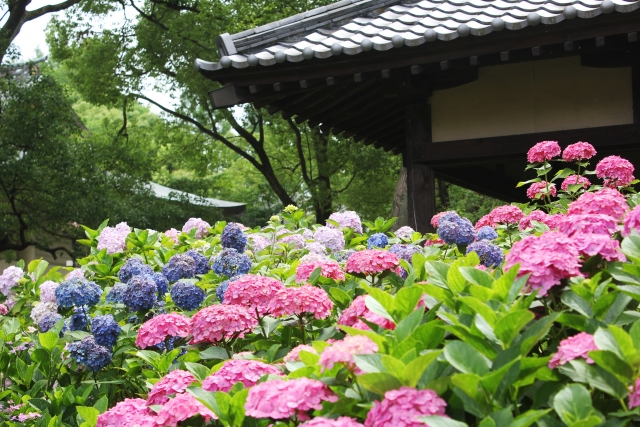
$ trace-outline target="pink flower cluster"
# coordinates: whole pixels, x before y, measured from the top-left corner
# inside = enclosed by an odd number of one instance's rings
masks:
[[[157,427],[156,422],[156,418],[152,411],[150,411],[145,400],[137,398],[135,399],[126,399],[118,403],[112,408],[98,416],[96,427]]]
[[[573,161],[577,161],[586,160],[596,155],[596,151],[594,147],[590,144],[586,142],[577,142],[566,147],[562,155],[563,160],[570,162]]]
[[[126,239],[131,230],[127,223],[123,222],[113,227],[105,227],[97,238],[98,242],[97,249],[100,250],[106,249],[108,254],[114,254],[126,250]]]
[[[321,268],[321,275],[324,277],[333,279],[337,281],[341,281],[345,279],[345,274],[337,262],[329,259],[322,260],[318,260],[300,263],[296,270],[296,280],[299,282],[307,281],[315,269]]]
[[[441,217],[449,213],[455,213],[455,211],[445,211],[443,212],[437,213],[437,214],[433,216],[430,222],[432,226],[436,229],[438,228],[439,222]]]
[[[193,229],[196,228],[195,238],[201,239],[207,235],[210,227],[211,227],[209,223],[205,221],[200,218],[190,218],[184,225],[182,229],[183,232],[188,233]]]
[[[631,409],[640,406],[640,377],[635,380],[634,386],[630,387],[629,402],[628,406],[630,410]]]
[[[543,141],[536,144],[529,150],[527,154],[527,158],[529,163],[539,163],[550,160],[555,157],[561,155],[561,149],[557,141]]]
[[[316,350],[312,346],[308,345],[301,344],[291,350],[283,359],[285,363],[300,362],[300,352],[303,351],[314,354],[318,354]]]
[[[322,371],[332,369],[335,364],[343,364],[349,370],[357,373],[360,371],[356,368],[354,356],[362,354],[375,354],[378,350],[378,346],[369,338],[365,336],[356,335],[354,336],[346,336],[343,340],[334,342],[329,346],[325,348],[320,356],[319,363],[322,367]]]
[[[285,288],[277,292],[272,298],[268,307],[268,311],[274,316],[279,317],[294,315],[301,316],[307,314],[313,315],[317,319],[322,319],[329,316],[333,307],[333,303],[323,289],[308,285],[305,286]]]
[[[183,393],[197,379],[190,373],[183,370],[174,370],[168,374],[158,382],[154,384],[148,394],[147,403],[149,405],[158,405],[163,404],[168,401],[171,395]]]
[[[635,229],[635,230],[640,231],[640,205],[637,205],[625,216],[622,234],[625,237],[631,234],[631,231]]]
[[[591,256],[599,254],[605,259],[611,261],[626,261],[625,257],[620,251],[620,245],[618,241],[611,238],[611,235],[618,230],[618,225],[615,219],[610,216],[601,214],[587,214],[585,215],[574,215],[566,216],[559,221],[558,226],[558,230],[572,239],[574,245],[582,255]]]
[[[195,344],[203,342],[220,342],[226,339],[230,339],[243,337],[245,332],[248,332],[257,326],[258,322],[255,315],[250,312],[247,308],[236,305],[218,305],[220,304],[207,307],[201,310],[192,317],[192,330],[193,338],[190,344]]]
[[[146,322],[140,327],[136,340],[136,346],[143,349],[147,347],[156,345],[164,341],[170,337],[181,337],[185,338],[191,335],[191,320],[186,316],[173,312],[175,313],[157,315]]]
[[[209,391],[217,391],[228,392],[236,383],[241,382],[245,388],[254,386],[265,375],[275,375],[282,376],[282,372],[274,366],[255,360],[230,360],[226,361],[220,369],[202,382],[202,389]]]
[[[538,210],[534,210],[526,216],[521,219],[519,225],[519,229],[523,231],[525,230],[532,229],[533,227],[532,221],[540,222],[548,226],[552,230],[557,228],[558,222],[565,216],[561,214],[549,215],[542,211]]]
[[[339,212],[333,213],[329,216],[329,220],[335,221],[339,224],[340,228],[351,228],[357,233],[361,233],[363,232],[361,219],[356,212],[352,211],[345,211],[343,212]],[[334,226],[328,222],[326,226],[333,228]]]
[[[364,423],[365,427],[424,427],[425,423],[419,420],[420,417],[435,415],[446,416],[445,409],[447,405],[445,401],[438,396],[433,390],[418,390],[404,386],[397,390],[391,390],[386,392],[382,401],[375,401],[373,407],[369,412]]]
[[[360,273],[368,275],[374,275],[389,270],[395,271],[399,273],[399,259],[396,254],[382,250],[371,249],[355,252],[350,255],[346,264],[346,272],[351,273]]]
[[[585,359],[587,363],[592,364],[595,362],[588,357],[588,352],[598,350],[593,336],[585,332],[581,332],[573,336],[561,341],[556,353],[552,357],[549,362],[548,367],[552,369],[565,364],[570,361],[581,357]]]
[[[579,251],[573,244],[571,239],[559,232],[548,232],[540,236],[528,236],[515,243],[507,254],[505,260],[505,271],[515,265],[520,264],[519,276],[530,274],[528,282],[532,289],[539,289],[539,295],[546,295],[551,287],[560,283],[561,279],[580,275]]]
[[[178,230],[174,228],[171,228],[171,229],[164,232],[164,235],[169,238],[173,240],[174,244],[178,244],[179,242],[179,236],[181,232]]]
[[[617,189],[605,188],[599,191],[584,193],[576,200],[570,204],[567,212],[568,215],[589,214],[604,214],[612,217],[619,222],[629,210],[629,207],[624,196]]]
[[[624,187],[629,185],[636,179],[633,175],[634,167],[631,162],[618,156],[608,156],[601,160],[596,167],[596,176],[604,180],[604,185],[611,188],[620,187]]]
[[[555,184],[550,184],[545,181],[537,182],[531,184],[527,191],[527,197],[532,200],[544,198],[547,194],[552,197],[556,196],[557,192]]]
[[[7,296],[12,293],[12,288],[16,286],[18,282],[23,276],[24,272],[20,267],[11,266],[6,268],[0,276],[0,291],[3,295]]]
[[[178,423],[193,417],[199,415],[207,422],[212,419],[217,419],[217,416],[210,410],[188,393],[182,393],[165,403],[157,414],[156,425],[164,427],[176,427]]]
[[[285,289],[284,283],[269,277],[247,274],[230,283],[224,295],[224,304],[238,305],[247,308],[253,313],[257,311],[259,316],[265,316],[268,312],[268,305],[273,295],[280,291]]]
[[[376,324],[386,329],[394,330],[395,324],[391,321],[373,312],[366,307],[366,295],[361,295],[354,299],[348,308],[344,310],[338,320],[338,324],[341,325],[353,327],[362,330],[368,330],[371,328],[359,318],[361,317],[372,323]]]
[[[571,185],[582,184],[583,188],[588,188],[591,184],[591,182],[585,177],[580,176],[576,175],[571,175],[566,178],[565,178],[561,184],[561,189],[565,191],[569,191],[569,186]]]
[[[249,234],[248,239],[249,247],[256,253],[260,252],[265,249],[271,244],[269,240],[265,237],[257,234]]]
[[[317,417],[300,425],[300,427],[365,427],[360,423],[355,420],[355,419],[347,417],[339,417],[336,419],[332,419],[320,417]]]
[[[262,418],[283,419],[295,417],[302,421],[310,419],[307,412],[312,409],[321,410],[323,401],[336,402],[338,398],[325,384],[318,380],[306,378],[301,378],[286,381],[282,380],[271,380],[256,385],[250,388],[245,405],[246,415],[256,418]]]
[[[484,226],[490,226],[494,228],[499,224],[510,225],[519,224],[524,216],[524,214],[519,207],[511,205],[503,205],[495,208],[488,214],[478,220],[475,226],[476,230],[478,230]]]
[[[345,243],[344,236],[341,230],[331,228],[324,226],[318,228],[315,232],[313,236],[314,241],[321,244],[327,248],[334,252],[340,251],[344,249]]]

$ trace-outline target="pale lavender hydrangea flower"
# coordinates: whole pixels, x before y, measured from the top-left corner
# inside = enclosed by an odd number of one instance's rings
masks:
[[[345,243],[344,236],[341,230],[334,229],[324,226],[317,228],[314,234],[314,240],[318,243],[323,245],[333,252],[340,251],[344,249]]]
[[[22,269],[14,266],[11,266],[5,269],[0,277],[0,291],[3,295],[8,296],[12,293],[11,290],[14,286],[16,286],[19,280],[23,277],[24,273]]]
[[[415,232],[411,227],[407,226],[403,226],[396,230],[395,235],[396,237],[404,239],[408,239],[410,240],[414,232]]]
[[[46,315],[50,313],[57,313],[58,306],[57,303],[51,302],[37,302],[32,309],[30,316],[34,323],[35,324],[39,324],[40,320]]]
[[[248,236],[248,243],[250,248],[256,253],[260,252],[270,245],[270,240],[265,237],[257,234],[253,234]]]
[[[51,281],[46,281],[39,286],[40,293],[40,302],[52,302],[58,304],[55,295],[55,290],[58,286],[58,283]]]
[[[208,229],[210,228],[210,224],[200,218],[191,218],[183,225],[182,232],[189,233],[194,227],[196,230],[195,238],[202,238],[208,234]]]
[[[126,239],[131,230],[127,223],[123,222],[113,227],[105,227],[97,238],[98,242],[97,249],[102,250],[106,249],[108,254],[112,254],[122,252],[126,249]]]
[[[84,271],[80,268],[78,268],[73,270],[66,275],[64,280],[66,281],[71,279],[74,278],[78,278],[85,279]]]
[[[337,212],[330,215],[329,219],[338,223],[341,228],[351,228],[357,233],[361,233],[363,232],[361,219],[356,212],[352,211],[345,211],[343,212]],[[333,228],[334,226],[329,223],[327,227]]]
[[[310,242],[312,243],[307,243],[305,247],[310,253],[315,254],[322,255],[326,255],[327,251],[327,248],[323,245],[319,243],[315,242]]]

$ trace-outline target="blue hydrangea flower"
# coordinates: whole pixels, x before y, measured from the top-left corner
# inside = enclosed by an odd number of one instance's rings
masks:
[[[224,300],[224,296],[228,288],[230,283],[236,280],[242,276],[240,275],[236,275],[227,280],[220,283],[216,289],[216,296],[219,300],[222,304]]]
[[[172,299],[176,306],[184,310],[189,311],[194,310],[202,304],[205,298],[205,292],[199,287],[192,283],[184,281],[179,281],[172,286],[170,294]]]
[[[169,283],[167,279],[163,274],[159,273],[153,273],[151,276],[156,285],[158,293],[158,297],[163,297],[168,291],[169,287]]]
[[[95,283],[82,278],[73,278],[60,284],[55,290],[55,294],[58,306],[62,308],[79,307],[86,305],[90,307],[96,305],[100,300],[102,293],[102,289]]]
[[[388,238],[384,233],[377,233],[370,236],[367,242],[367,249],[380,248],[385,248],[388,244],[389,243]]]
[[[349,249],[350,250],[345,250],[337,252],[336,251],[333,255],[338,262],[342,262],[346,261],[349,257],[349,256],[355,252],[355,250]]]
[[[132,315],[127,319],[127,323],[136,324],[140,323],[139,322],[139,317],[136,315]]]
[[[196,261],[188,255],[184,254],[177,254],[170,258],[169,260],[162,269],[162,274],[172,283],[184,278],[193,278],[196,273]]]
[[[413,245],[409,244],[395,244],[390,247],[388,251],[395,254],[400,258],[405,260],[410,264],[412,264],[412,258],[415,253],[420,252],[419,248]],[[407,271],[401,267],[401,277],[406,278],[408,275]]]
[[[129,258],[121,268],[118,274],[119,280],[124,283],[128,283],[128,282],[132,277],[137,275],[146,274],[150,275],[154,272],[152,267],[150,265],[144,264],[142,260],[138,258]]]
[[[123,283],[116,283],[111,289],[108,293],[105,299],[106,303],[116,304],[118,303],[123,304],[122,296],[127,287],[127,285]]]
[[[477,232],[477,239],[478,241],[483,240],[493,240],[497,238],[498,236],[497,232],[490,226],[482,226]]]
[[[95,316],[92,320],[92,325],[91,329],[95,339],[95,342],[99,345],[107,347],[113,347],[117,341],[117,338],[121,329],[118,323],[114,319],[112,315],[108,314],[108,315]]]
[[[122,295],[122,302],[132,311],[138,311],[151,309],[154,305],[157,299],[157,288],[155,283],[151,277],[147,275],[141,275],[132,277]]]
[[[452,211],[446,213],[441,217],[439,221],[449,221],[457,223],[459,223],[463,222],[464,218],[460,217],[456,212]]]
[[[496,245],[485,240],[481,240],[470,244],[467,248],[466,253],[476,252],[482,265],[486,267],[499,267],[504,260],[504,255],[502,249]]]
[[[51,312],[44,315],[40,320],[38,326],[41,332],[47,332],[54,327],[56,323],[62,319],[61,314]]]
[[[69,331],[87,331],[89,322],[88,318],[87,318],[85,309],[80,307],[76,307],[74,311],[69,320]]]
[[[209,261],[205,256],[198,252],[194,250],[189,250],[184,254],[192,257],[195,262],[195,274],[205,274],[209,272]]]
[[[167,312],[165,306],[166,305],[164,301],[158,301],[154,307],[155,317],[155,315],[164,314],[168,313]]]
[[[237,249],[229,248],[224,250],[214,259],[213,266],[213,271],[218,275],[223,275],[229,277],[245,274],[249,272],[251,267],[251,261],[247,255],[238,253]]]
[[[467,245],[475,241],[476,236],[474,228],[470,221],[465,218],[460,218],[460,220],[450,221],[444,220],[445,215],[439,220],[437,234],[447,244]]]
[[[241,229],[238,224],[234,223],[228,223],[225,227],[222,233],[221,239],[221,243],[223,248],[232,248],[236,250],[240,253],[244,253],[247,241],[247,238],[245,234]]]
[[[91,334],[81,340],[73,343],[69,344],[68,349],[72,358],[74,358],[77,363],[85,365],[91,371],[96,372],[107,366],[111,361],[112,355],[109,349],[96,343],[94,338]]]

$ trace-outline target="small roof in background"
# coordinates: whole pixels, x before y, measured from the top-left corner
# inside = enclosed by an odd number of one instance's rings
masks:
[[[549,25],[576,18],[586,19],[615,12],[628,13],[640,8],[640,1],[606,0],[426,0],[415,2],[405,2],[398,0],[343,0],[338,2],[259,27],[232,35],[226,34],[219,36],[217,42],[221,57],[220,64],[198,64],[211,71],[222,68],[244,68],[257,65],[268,66],[284,62],[298,62],[315,58],[326,58],[342,54],[353,55],[370,50],[384,51],[404,46],[416,46],[437,40],[448,41],[461,37],[486,35],[503,29],[516,30],[541,24]]]
[[[156,197],[169,200],[176,200],[187,199],[190,203],[201,206],[208,206],[221,209],[226,214],[238,214],[243,212],[246,208],[246,204],[242,203],[226,201],[213,198],[205,198],[189,193],[173,189],[156,183],[150,182],[149,187],[153,192]]]

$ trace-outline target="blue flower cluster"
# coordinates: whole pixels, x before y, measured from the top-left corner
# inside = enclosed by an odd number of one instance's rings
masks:
[[[169,260],[162,269],[162,274],[172,283],[184,278],[193,278],[196,273],[196,261],[191,256],[184,254],[177,254],[172,257]]]
[[[439,238],[448,244],[467,245],[475,241],[476,235],[473,224],[467,218],[462,218],[454,212],[446,214],[440,218],[437,231]]]
[[[483,240],[492,240],[497,239],[498,235],[494,228],[490,226],[482,226],[477,232],[477,239],[478,241]]]
[[[118,323],[114,319],[111,314],[96,316],[92,319],[92,325],[91,329],[97,344],[106,347],[113,347],[117,341],[117,338],[121,329]]]
[[[241,277],[241,275],[237,275],[232,277],[227,280],[220,283],[216,289],[216,296],[222,304],[224,301],[224,297],[230,283],[235,281],[236,280]]]
[[[91,371],[96,372],[107,366],[111,361],[112,355],[110,350],[103,346],[97,344],[93,336],[89,335],[81,340],[73,343],[69,344],[68,349],[72,358],[74,358],[77,363],[85,365]]]
[[[43,316],[38,324],[38,326],[41,332],[47,332],[54,327],[56,323],[62,319],[62,317],[60,314],[53,312],[49,312]]]
[[[384,233],[377,233],[370,236],[367,242],[367,249],[380,248],[385,248],[388,244],[389,243],[388,238]]]
[[[155,283],[157,288],[157,292],[159,297],[162,297],[168,292],[169,288],[169,283],[167,279],[163,274],[159,273],[154,273],[150,276]]]
[[[388,251],[395,254],[400,258],[403,259],[412,265],[412,258],[415,253],[420,252],[419,248],[413,245],[407,244],[395,244],[390,247]],[[406,278],[408,275],[407,271],[401,266],[401,277]]]
[[[86,305],[90,307],[96,305],[100,300],[102,293],[102,289],[95,283],[82,278],[73,278],[60,284],[55,290],[55,294],[58,306],[62,308],[79,307]]]
[[[251,267],[251,261],[247,255],[239,253],[236,249],[230,248],[226,248],[214,259],[213,266],[213,271],[218,275],[223,275],[229,277],[245,274],[249,272]]]
[[[138,258],[129,258],[121,268],[118,274],[119,280],[124,283],[128,283],[129,280],[134,276],[144,274],[148,274],[150,275],[154,273],[153,269],[150,265],[144,264],[142,260]]]
[[[221,239],[221,243],[223,248],[232,248],[236,250],[240,253],[244,253],[247,241],[247,237],[238,224],[234,223],[228,223],[225,227],[222,233]]]
[[[157,301],[156,305],[154,307],[154,311],[155,315],[164,314],[168,313],[165,307],[166,305],[164,301]]]
[[[88,327],[89,321],[86,314],[86,308],[79,307],[75,307],[74,311],[69,320],[68,326],[70,331],[88,331]]]
[[[502,249],[496,245],[485,240],[481,240],[470,244],[467,248],[466,253],[476,252],[482,265],[486,267],[499,267],[504,260],[504,255]]]
[[[195,262],[195,274],[204,274],[208,273],[210,269],[209,266],[209,260],[205,256],[198,252],[194,250],[188,250],[185,254],[192,258]]]
[[[185,281],[179,281],[172,286],[170,294],[172,299],[176,306],[184,310],[189,311],[194,310],[202,304],[205,298],[205,292],[193,283]]]
[[[105,301],[112,304],[123,303],[122,296],[127,287],[127,285],[123,283],[116,283],[110,290],[106,296]]]
[[[151,277],[147,275],[138,275],[131,278],[126,288],[122,294],[122,301],[130,310],[135,311],[148,310],[153,307],[157,299],[157,286]]]
[[[343,262],[347,260],[351,254],[352,254],[357,251],[351,249],[347,249],[349,250],[338,251],[340,252],[335,252],[333,255],[338,262]]]

